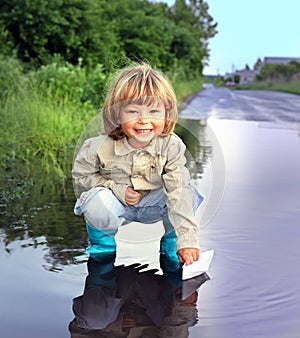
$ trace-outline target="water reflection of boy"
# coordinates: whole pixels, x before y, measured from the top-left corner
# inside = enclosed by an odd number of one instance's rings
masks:
[[[169,272],[163,275],[156,275],[153,270],[141,272],[144,266],[135,265],[114,267],[114,258],[113,254],[100,262],[90,258],[88,264],[88,274],[83,295],[73,299],[73,311],[76,318],[70,323],[69,328],[72,338],[91,337],[188,337],[188,328],[196,323],[197,316],[196,304],[198,296],[197,289],[187,297],[182,299],[182,274],[181,270]],[[206,274],[202,280],[199,286],[210,278]],[[166,267],[168,262],[165,262]]]

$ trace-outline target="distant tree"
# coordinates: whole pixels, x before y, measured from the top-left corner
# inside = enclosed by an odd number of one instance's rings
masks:
[[[274,81],[283,80],[287,81],[291,80],[292,76],[300,71],[300,63],[293,61],[288,64],[264,64],[262,67],[260,72],[257,76],[257,80],[261,81],[270,80]]]
[[[248,64],[246,64],[245,67],[246,70],[250,70],[250,68]]]
[[[206,1],[200,0],[192,0],[188,1],[180,0],[176,0],[173,9],[173,16],[177,30],[177,34],[175,31],[175,37],[171,47],[171,50],[177,58],[184,60],[186,66],[189,67],[192,72],[202,73],[204,64],[209,57],[208,40],[216,35],[217,33],[216,29],[217,23],[213,23],[213,19],[208,12],[209,7]],[[188,49],[191,53],[186,53]]]
[[[258,58],[253,67],[255,71],[256,70],[260,70],[263,64],[262,60],[259,58]]]
[[[228,82],[226,81],[228,80],[223,78],[225,77],[218,75],[216,76],[215,76],[213,80],[213,84],[216,86],[221,86],[225,83],[223,82]]]
[[[234,78],[233,79],[234,83],[239,84],[240,82],[240,78],[242,77],[238,74],[234,74]]]
[[[8,30],[3,23],[1,19],[0,20],[0,54],[4,56],[11,56],[14,50],[14,40],[11,34]]]
[[[290,81],[293,75],[298,73],[300,70],[300,63],[299,63],[295,61],[291,61],[281,69],[281,73],[286,81]]]
[[[154,65],[165,70],[172,65],[174,57],[170,50],[170,46],[174,37],[175,24],[171,19],[169,15],[169,8],[163,4],[152,4],[147,1],[135,0],[128,1],[124,0],[119,0],[106,5],[111,7],[106,12],[110,21],[114,22],[114,33],[118,38],[122,47],[124,55],[129,59],[138,60],[148,60]]]

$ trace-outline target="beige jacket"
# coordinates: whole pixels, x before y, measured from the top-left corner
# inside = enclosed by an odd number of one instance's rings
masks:
[[[163,187],[165,195],[169,218],[177,235],[177,250],[187,247],[199,248],[198,239],[198,227],[195,221],[192,204],[194,189],[190,184],[190,175],[185,165],[186,161],[184,154],[186,148],[181,139],[175,133],[168,136],[164,135],[154,138],[146,148],[138,149],[131,147],[126,138],[116,141],[106,135],[102,135],[94,138],[87,139],[77,155],[73,166],[72,175],[75,185],[80,191],[87,190],[92,187],[101,186],[111,189],[118,199],[125,204],[125,190],[129,186],[145,195],[151,190]]]

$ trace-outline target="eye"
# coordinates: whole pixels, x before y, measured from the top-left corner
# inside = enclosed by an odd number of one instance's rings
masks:
[[[135,110],[128,110],[127,113],[132,114],[136,114],[139,113]]]
[[[150,111],[150,114],[154,114],[159,113],[159,111],[154,109]]]

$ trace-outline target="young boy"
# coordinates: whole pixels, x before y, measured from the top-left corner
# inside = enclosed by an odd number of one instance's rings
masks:
[[[162,218],[166,233],[161,240],[161,253],[168,255],[176,252],[180,263],[190,264],[199,259],[198,227],[193,216],[203,197],[190,185],[190,176],[185,164],[185,145],[173,132],[178,116],[175,94],[169,82],[163,74],[144,64],[123,69],[115,78],[107,94],[102,112],[105,134],[86,140],[76,157],[72,172],[75,184],[82,192],[75,205],[75,214],[85,216],[90,245],[88,250],[91,254],[115,249],[114,236],[119,226],[123,226],[130,222],[153,223]]]

